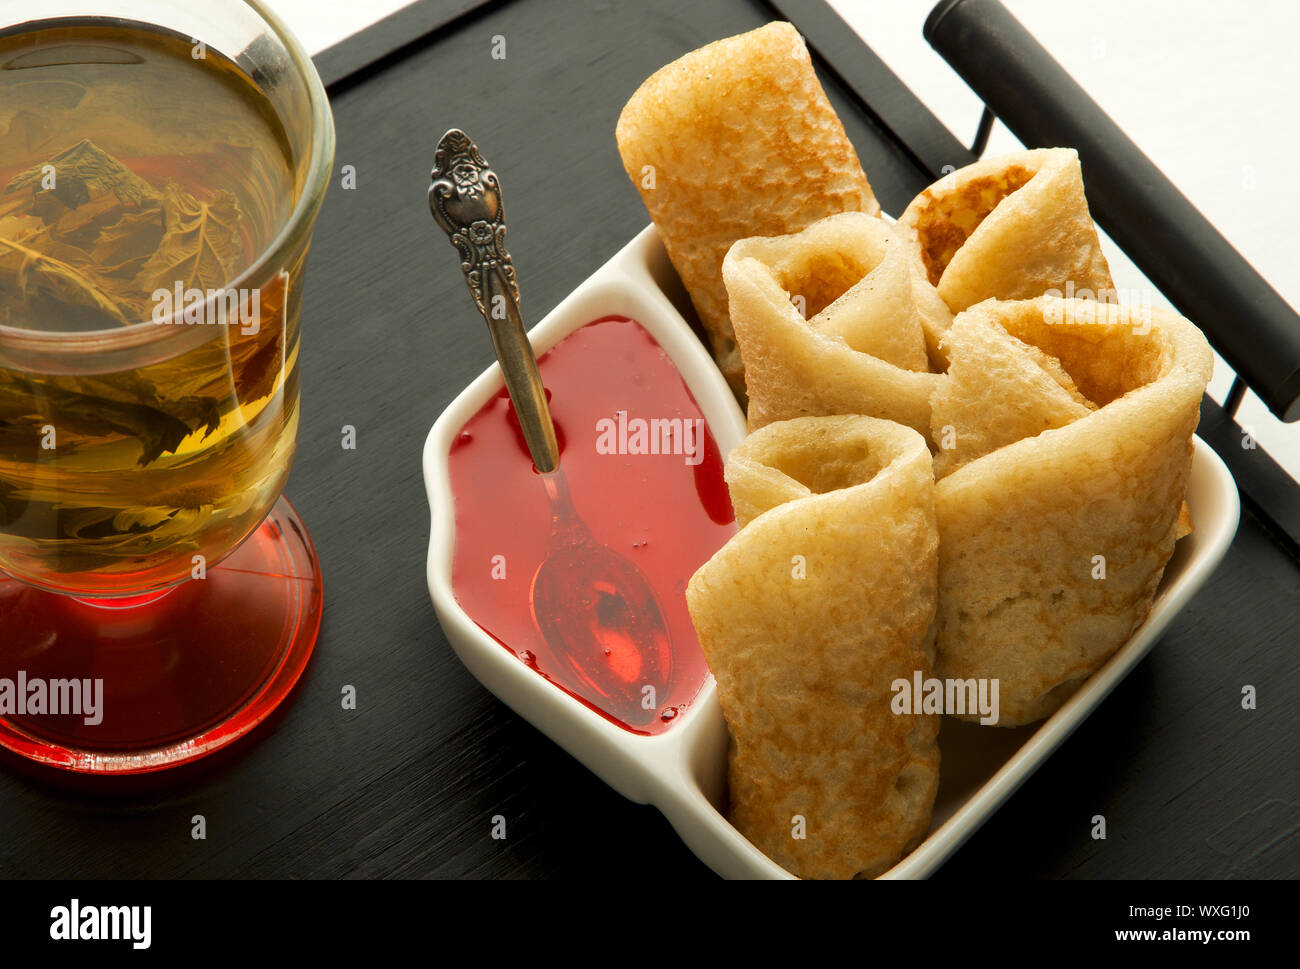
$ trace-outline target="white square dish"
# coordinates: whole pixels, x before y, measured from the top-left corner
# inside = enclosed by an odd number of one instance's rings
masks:
[[[499,367],[494,363],[447,407],[425,441],[423,464],[432,520],[427,575],[433,604],[448,640],[468,669],[494,694],[629,799],[659,807],[689,848],[718,874],[734,878],[791,878],[790,873],[765,857],[725,819],[727,731],[711,676],[683,717],[662,735],[640,736],[622,729],[543,678],[479,627],[460,606],[451,588],[456,524],[447,458],[459,429],[504,385]],[[1147,619],[1134,636],[1047,721],[1017,729],[983,727],[946,720],[940,736],[942,762],[939,795],[929,836],[882,878],[925,878],[941,865],[1093,710],[1146,653],[1222,560],[1236,530],[1240,509],[1235,483],[1219,457],[1198,438],[1187,495],[1196,531],[1178,543]],[[648,227],[590,277],[529,333],[538,356],[575,330],[600,316],[617,315],[636,318],[670,356],[700,407],[724,456],[746,436],[745,419],[721,374],[677,307],[686,299],[654,228]]]

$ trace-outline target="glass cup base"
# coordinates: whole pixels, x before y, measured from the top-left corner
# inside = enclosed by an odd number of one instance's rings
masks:
[[[191,763],[232,743],[262,722],[290,693],[314,649],[322,614],[322,579],[314,546],[296,511],[282,496],[258,530],[203,577],[137,600],[92,600],[40,591],[0,573],[0,746],[38,763],[75,772],[105,775],[141,773]]]

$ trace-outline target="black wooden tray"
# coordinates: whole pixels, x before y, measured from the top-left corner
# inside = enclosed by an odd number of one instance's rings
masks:
[[[459,664],[437,625],[423,578],[429,516],[418,461],[424,436],[441,410],[492,358],[486,333],[424,202],[434,144],[446,127],[462,126],[478,141],[509,189],[511,242],[529,320],[536,320],[647,223],[646,214],[616,155],[613,127],[622,104],[646,75],[688,50],[782,15],[760,0],[434,2],[424,0],[317,58],[333,99],[338,135],[336,166],[355,165],[356,190],[329,189],[309,262],[303,318],[303,421],[289,495],[312,530],[324,568],[327,610],[317,651],[290,703],[254,736],[191,770],[106,785],[37,771],[7,758],[0,780],[0,877],[603,877],[711,877],[654,810],[629,804],[488,694]],[[1247,504],[1235,543],[1217,574],[1142,664],[941,872],[940,877],[1262,877],[1291,874],[1280,833],[1294,826],[1298,778],[1288,766],[1300,701],[1295,651],[1300,564],[1262,523],[1268,514]],[[967,162],[969,154],[820,1],[779,4],[840,67],[822,76],[885,209],[897,215],[939,165]],[[1233,426],[1211,402],[1206,427],[1231,447]],[[1259,687],[1259,710],[1241,711],[1241,686]],[[1107,816],[1109,839],[1093,841],[1091,817]],[[206,817],[207,840],[191,840],[191,818]],[[357,710],[341,709],[341,690],[356,687]],[[507,818],[507,838],[491,838],[494,815]],[[341,448],[344,425],[356,428],[356,450]],[[490,56],[496,35],[506,39],[506,59]],[[870,90],[869,105],[850,89]]]

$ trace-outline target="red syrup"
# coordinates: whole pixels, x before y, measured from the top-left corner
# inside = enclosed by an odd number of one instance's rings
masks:
[[[665,732],[697,695],[709,676],[686,606],[685,588],[692,574],[736,531],[720,452],[697,404],[668,355],[635,320],[606,316],[575,331],[538,360],[562,451],[559,475],[543,476],[536,471],[504,388],[465,424],[450,450],[449,463],[456,518],[453,589],[461,606],[477,624],[538,673],[623,728],[642,735]]]

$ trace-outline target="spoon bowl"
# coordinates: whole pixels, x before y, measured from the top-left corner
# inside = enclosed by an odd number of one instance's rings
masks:
[[[661,713],[659,698],[668,696],[672,669],[670,636],[657,595],[645,575],[633,563],[585,535],[552,548],[533,576],[530,599],[534,622],[552,654],[552,665],[559,665],[558,677],[574,690],[631,727],[645,726]]]
[[[646,576],[632,561],[595,540],[575,510],[562,469],[541,477],[553,515],[545,559],[537,567],[530,588],[530,605],[534,623],[550,650],[552,663],[567,673],[565,684],[630,726],[644,726],[660,714],[659,698],[668,696],[672,665],[671,638],[658,597]]]

